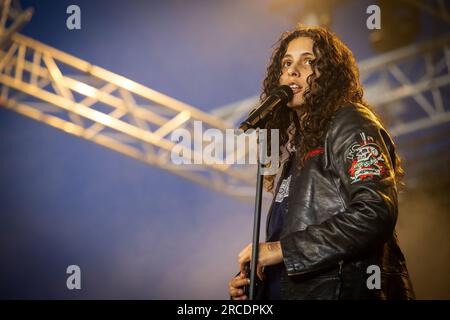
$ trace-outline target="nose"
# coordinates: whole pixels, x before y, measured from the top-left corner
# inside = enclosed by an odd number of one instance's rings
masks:
[[[298,77],[300,76],[300,72],[297,69],[295,65],[296,64],[292,64],[288,69],[288,74],[289,76]]]

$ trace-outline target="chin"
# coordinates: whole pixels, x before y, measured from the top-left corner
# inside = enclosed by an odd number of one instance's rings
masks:
[[[303,106],[304,102],[303,100],[299,101],[291,101],[287,104],[287,108],[288,107],[292,109],[299,109]]]
[[[292,100],[288,102],[287,106],[290,108],[297,109],[301,107],[304,103],[304,99],[303,95],[304,93],[303,91],[296,94],[295,94]]]

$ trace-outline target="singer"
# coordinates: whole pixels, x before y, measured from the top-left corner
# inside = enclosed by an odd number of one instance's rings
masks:
[[[264,176],[264,188],[274,195],[266,222],[266,242],[260,243],[257,273],[261,280],[257,288],[256,299],[415,299],[403,254],[398,245],[395,228],[398,211],[398,189],[402,184],[403,169],[393,142],[380,120],[364,99],[357,66],[352,53],[332,32],[320,27],[299,27],[282,35],[272,55],[263,84],[261,102],[281,85],[289,85],[294,94],[290,100],[269,115],[264,127],[268,129],[279,129],[281,166],[276,175]],[[251,260],[251,243],[238,254],[240,273],[229,282],[229,293],[232,299],[247,299],[243,289],[250,282],[243,266]]]

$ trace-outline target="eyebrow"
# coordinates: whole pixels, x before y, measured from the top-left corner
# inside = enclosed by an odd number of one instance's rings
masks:
[[[301,57],[306,56],[315,56],[310,52],[304,52],[300,55]],[[287,57],[291,57],[292,59],[292,55],[290,54],[286,54],[283,58],[283,59]]]

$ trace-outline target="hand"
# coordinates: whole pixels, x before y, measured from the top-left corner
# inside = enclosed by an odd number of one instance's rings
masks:
[[[280,242],[278,241],[276,242],[268,242],[259,244],[259,248],[257,268],[257,273],[258,277],[262,280],[264,279],[263,271],[263,267],[277,264],[283,262],[283,257]],[[251,243],[240,252],[238,258],[238,262],[240,266],[241,273],[245,273],[244,268],[245,263],[251,261],[252,247]]]
[[[229,294],[233,300],[246,300],[249,298],[244,294],[244,290],[243,286],[248,285],[249,285],[250,281],[246,274],[241,272],[239,275],[232,279],[229,283]]]

